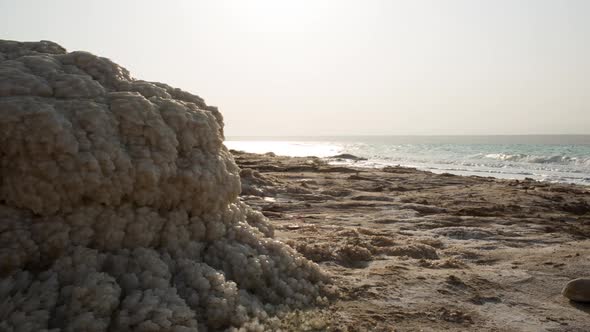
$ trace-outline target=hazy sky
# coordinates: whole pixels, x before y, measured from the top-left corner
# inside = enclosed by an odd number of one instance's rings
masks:
[[[164,82],[200,95],[210,104],[217,105],[225,116],[226,135],[355,135],[378,134],[398,135],[413,134],[590,134],[590,1],[540,0],[390,1],[324,1],[320,0],[210,1],[60,1],[0,0],[0,38],[29,41],[45,39],[56,41],[69,50],[85,50],[110,58],[129,69],[136,78]]]

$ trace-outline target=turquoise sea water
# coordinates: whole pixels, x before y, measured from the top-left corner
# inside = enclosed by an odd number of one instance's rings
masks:
[[[352,164],[358,167],[381,167],[389,165],[399,165],[413,167],[438,173],[446,172],[462,175],[473,175],[520,179],[527,177],[543,181],[573,183],[590,185],[590,135],[567,135],[563,136],[384,136],[348,137],[229,137],[226,144],[229,148],[259,153],[272,152],[280,155],[328,157],[343,153],[348,153],[368,159],[360,162],[332,160],[333,164]]]

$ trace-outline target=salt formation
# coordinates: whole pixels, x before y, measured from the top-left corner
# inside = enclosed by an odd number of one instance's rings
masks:
[[[67,52],[57,44],[47,41],[27,43],[0,40],[0,331],[197,331],[233,329],[261,330],[266,319],[281,310],[306,306],[321,300],[320,288],[326,279],[317,266],[284,244],[272,238],[272,229],[265,218],[238,200],[240,188],[239,170],[223,144],[222,117],[216,108],[207,106],[201,98],[163,84],[136,80],[123,68],[107,59],[84,52]]]

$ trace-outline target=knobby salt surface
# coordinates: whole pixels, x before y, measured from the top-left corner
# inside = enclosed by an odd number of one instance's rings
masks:
[[[186,331],[231,329],[262,330],[268,317],[282,310],[307,306],[321,299],[320,288],[327,279],[317,266],[286,245],[273,239],[272,229],[266,218],[239,201],[240,183],[238,168],[223,144],[223,119],[217,108],[209,106],[199,97],[164,84],[133,79],[127,70],[107,59],[84,52],[70,52],[53,42],[28,42],[0,41],[0,300],[0,331]]]

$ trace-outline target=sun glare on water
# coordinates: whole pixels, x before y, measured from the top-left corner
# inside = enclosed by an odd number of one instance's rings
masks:
[[[226,141],[225,144],[228,149],[238,150],[253,153],[263,153],[272,152],[278,155],[292,156],[297,157],[313,156],[320,157],[329,157],[341,153],[342,149],[340,146],[327,144],[324,143],[320,144],[313,142],[301,142],[279,141]]]

